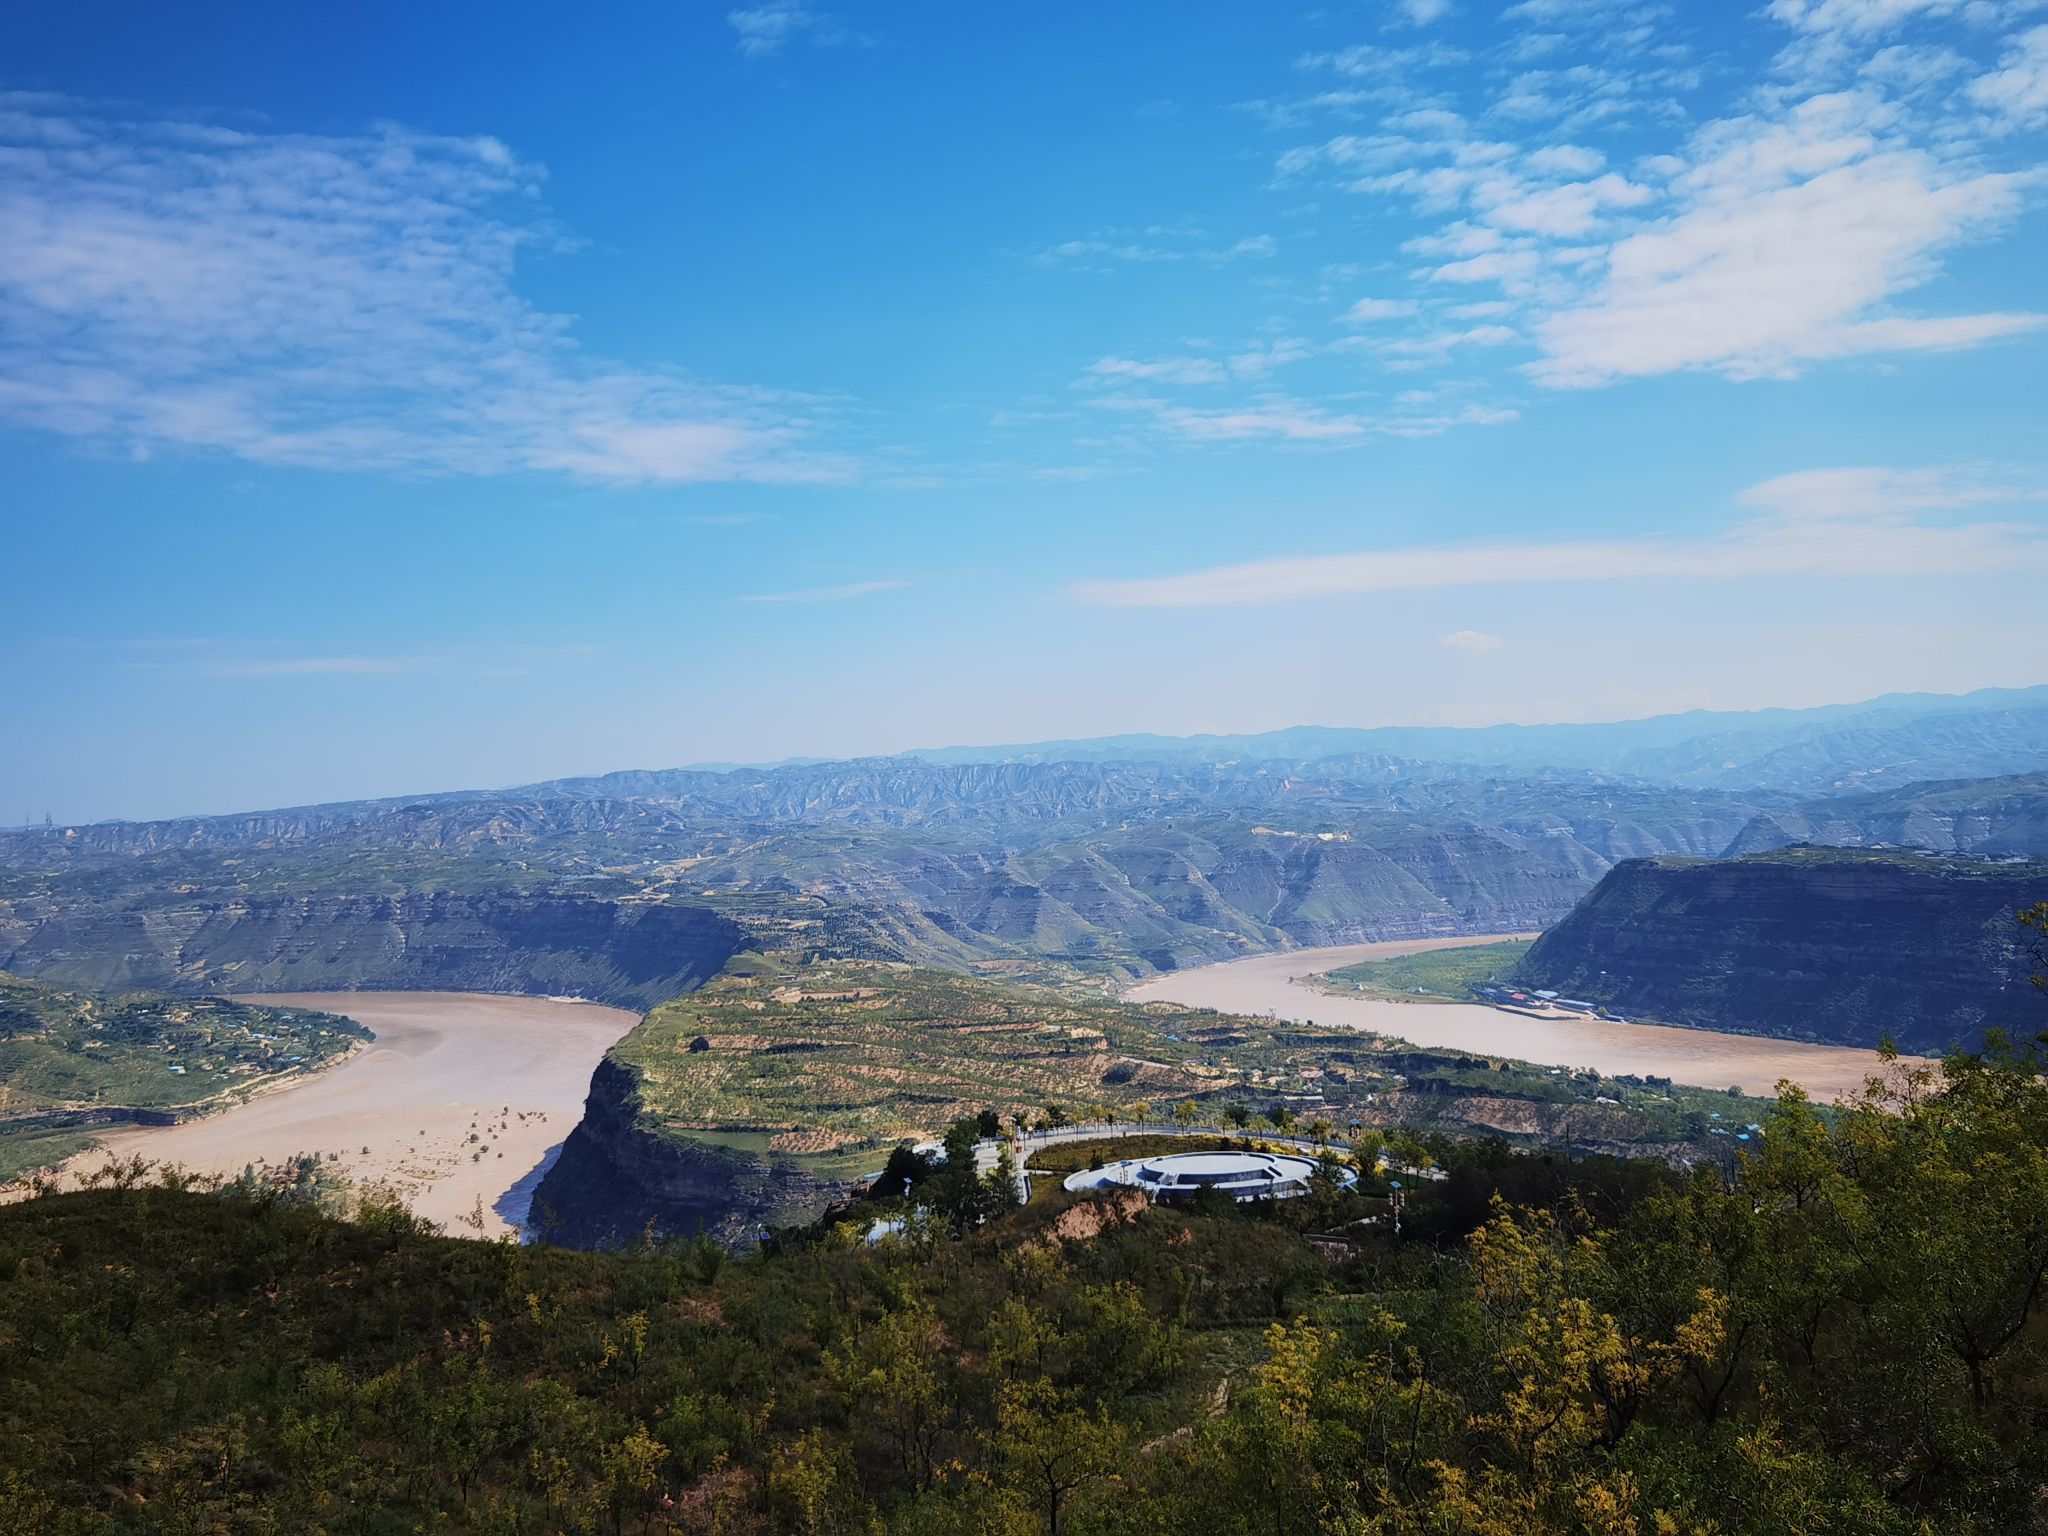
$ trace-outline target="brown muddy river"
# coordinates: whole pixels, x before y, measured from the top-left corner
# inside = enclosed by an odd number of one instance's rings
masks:
[[[1378,1031],[1426,1047],[1439,1047],[1617,1075],[1652,1075],[1707,1089],[1739,1086],[1747,1093],[1769,1095],[1781,1079],[1797,1083],[1815,1100],[1833,1100],[1854,1093],[1880,1068],[1875,1051],[1655,1025],[1580,1019],[1537,1019],[1474,1004],[1403,1002],[1321,993],[1297,980],[1358,962],[1448,947],[1495,942],[1496,938],[1473,937],[1310,948],[1196,968],[1147,981],[1125,994],[1132,1001],[1163,1000],[1226,1012]]]
[[[394,1185],[414,1211],[459,1236],[497,1236],[526,1215],[513,1196],[577,1122],[596,1062],[641,1016],[626,1010],[571,1000],[493,994],[364,991],[250,996],[242,1000],[328,1011],[353,1018],[375,1032],[375,1040],[335,1067],[229,1110],[172,1127],[123,1130],[101,1137],[99,1149],[71,1160],[74,1172],[130,1155],[232,1177],[250,1163],[279,1164],[301,1152],[337,1153],[339,1168],[357,1181]]]

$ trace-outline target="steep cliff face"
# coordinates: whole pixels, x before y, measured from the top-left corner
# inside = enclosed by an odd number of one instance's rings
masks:
[[[633,1071],[607,1056],[595,1070],[583,1116],[536,1191],[528,1223],[550,1242],[577,1248],[615,1247],[649,1231],[658,1237],[704,1233],[727,1244],[743,1241],[757,1224],[825,1205],[838,1191],[784,1161],[766,1159],[659,1132],[647,1123]]]
[[[265,896],[136,907],[61,906],[39,911],[0,911],[0,970],[101,990],[149,987],[185,993],[371,989],[469,990],[576,996],[641,1009],[700,985],[745,944],[737,925],[705,908],[677,904],[612,902],[567,895],[422,893],[401,895]]]
[[[1657,859],[1620,863],[1566,918],[1536,942],[1519,973],[1527,984],[1606,1004],[1624,1015],[1692,1026],[1873,1047],[1887,1036],[1908,1053],[1977,1043],[1986,1027],[1998,1026],[2027,1039],[2048,1026],[2048,1000],[2028,979],[2038,964],[2015,917],[2017,910],[2048,899],[2048,865],[2010,865],[1794,848],[1775,854],[1718,862]]]

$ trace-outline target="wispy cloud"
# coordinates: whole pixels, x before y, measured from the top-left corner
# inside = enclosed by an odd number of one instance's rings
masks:
[[[1410,26],[1428,26],[1450,14],[1454,8],[1450,0],[1394,0],[1393,7],[1397,21]]]
[[[1274,257],[1279,251],[1279,242],[1269,234],[1249,235],[1224,244],[1214,244],[1203,230],[1173,226],[1151,226],[1141,230],[1112,229],[1061,242],[1037,253],[1034,259],[1044,265],[1127,263],[1139,264],[1193,262],[1217,265]]]
[[[606,482],[811,481],[847,478],[851,463],[809,447],[824,404],[794,394],[705,383],[679,371],[612,364],[578,350],[566,318],[538,310],[517,293],[514,270],[521,257],[571,248],[538,201],[544,174],[495,139],[439,137],[389,125],[357,137],[255,132],[198,121],[148,119],[44,96],[0,96],[0,418],[139,457],[170,449],[221,453],[268,465],[488,475],[535,470]]]
[[[1735,498],[1738,505],[1788,519],[1862,519],[1891,517],[1934,510],[1953,510],[1984,504],[2034,502],[2048,499],[2048,493],[1984,478],[1977,472],[1950,467],[1905,470],[1873,467],[1842,467],[1800,471],[1776,476],[1744,490]]]
[[[801,40],[818,47],[834,47],[867,42],[866,38],[846,27],[838,17],[814,10],[799,0],[766,0],[762,3],[729,11],[726,20],[736,33],[736,46],[741,54],[752,59],[774,54],[788,44]]]
[[[1087,373],[1090,381],[1140,381],[1176,384],[1208,384],[1224,382],[1230,375],[1222,363],[1210,358],[1182,357],[1142,360],[1119,357],[1105,357],[1090,365]]]
[[[371,676],[418,672],[432,667],[432,661],[425,658],[374,656],[321,656],[263,660],[219,661],[202,668],[208,675],[224,677],[282,677]]]
[[[191,635],[118,638],[94,643],[120,668],[192,679],[273,679],[368,678],[436,674],[480,678],[528,676],[575,666],[598,654],[601,648],[586,642],[553,643],[529,641],[480,642],[400,653],[369,651],[305,653],[276,638]]]
[[[1367,297],[1355,301],[1344,313],[1341,318],[1345,323],[1361,325],[1412,316],[1420,309],[1419,304],[1414,300]]]
[[[1972,80],[1967,93],[1972,101],[1991,112],[1997,132],[2033,130],[2048,124],[2048,25],[2041,25],[2009,39],[1998,68]]]
[[[1510,76],[1468,70],[1454,49],[1357,47],[1306,56],[1302,68],[1342,75],[1378,109],[1373,131],[1343,132],[1280,152],[1274,167],[1280,181],[1321,180],[1355,195],[1398,201],[1434,226],[1409,241],[1412,313],[1400,315],[1401,290],[1383,291],[1343,322],[1436,329],[1442,295],[1490,290],[1528,353],[1515,362],[1538,385],[1576,389],[1697,370],[1740,380],[1787,377],[1831,359],[1974,347],[2048,326],[2048,315],[2030,309],[1908,308],[1908,300],[1934,287],[1952,253],[2005,235],[2048,176],[2017,135],[2048,123],[2048,25],[2008,31],[2038,7],[2029,0],[1776,0],[1746,23],[1780,40],[1770,79],[1739,93],[1715,116],[1696,100],[1710,74],[1692,52],[1684,10],[1638,0],[1524,0],[1506,10],[1500,55],[1524,66]],[[1363,103],[1329,92],[1261,113],[1278,126],[1327,110],[1351,117]],[[1628,157],[1615,163],[1595,139],[1626,130]],[[1443,361],[1444,349],[1421,345],[1410,358]],[[1971,62],[1995,46],[1996,68]],[[1949,27],[1953,46],[1927,29]]]
[[[1482,654],[1502,649],[1506,642],[1502,637],[1477,630],[1463,629],[1442,635],[1439,643],[1446,648],[1470,654]]]
[[[1945,250],[2005,227],[2017,212],[2027,174],[1962,170],[1919,148],[1879,148],[1870,128],[1880,109],[1868,98],[1842,97],[1809,100],[1780,124],[1742,127],[1702,143],[1702,155],[1675,178],[1670,216],[1615,243],[1605,254],[1604,275],[1583,297],[1540,316],[1532,327],[1544,355],[1530,370],[1543,383],[1570,388],[1690,369],[1712,369],[1738,379],[1790,376],[1804,363],[1869,353],[1964,348],[2047,324],[2048,315],[2003,312],[1928,316],[1892,313],[1887,302],[1931,279]]]
[[[907,589],[912,583],[902,580],[876,580],[785,592],[744,595],[740,600],[752,603],[809,603],[843,601],[880,593]]]
[[[1110,606],[1185,607],[1275,603],[1342,594],[1487,585],[1628,581],[1655,578],[1690,580],[1777,576],[1835,577],[1912,576],[2048,569],[2048,532],[2037,523],[1960,523],[1918,515],[2012,497],[2012,492],[1991,492],[1972,476],[1956,470],[1837,469],[1780,477],[1742,492],[1737,503],[1764,514],[1714,538],[1654,538],[1422,547],[1264,560],[1156,578],[1081,582],[1069,590],[1077,601]]]

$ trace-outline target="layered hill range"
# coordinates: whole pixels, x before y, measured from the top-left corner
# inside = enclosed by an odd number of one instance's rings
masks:
[[[408,986],[563,992],[643,1007],[701,981],[763,924],[801,951],[946,964],[1042,960],[1124,976],[1289,945],[1544,927],[1564,916],[1618,861],[1659,856],[1717,857],[1734,849],[1879,827],[1866,802],[1949,796],[1954,826],[1997,825],[2016,852],[2036,846],[2040,823],[1993,809],[1969,820],[1970,785],[1929,790],[1916,781],[2031,774],[1996,792],[2018,807],[2048,769],[2048,688],[1947,696],[1903,695],[1824,710],[1682,715],[1606,725],[1350,731],[1310,727],[1249,737],[1126,737],[755,768],[635,771],[516,787],[141,823],[105,823],[0,834],[0,968],[93,987],[144,985],[191,991]]]
[[[1789,810],[1762,814],[1747,826],[1725,852],[1729,857],[1803,844],[1853,848],[1902,848],[1993,857],[2029,857],[2048,851],[2048,772],[1996,778],[1936,781],[1872,792],[1804,801]]]
[[[1532,947],[1517,973],[1523,982],[1601,1004],[1627,1017],[1865,1047],[1889,1040],[1908,1054],[1980,1047],[1989,1028],[2024,1046],[2048,1027],[2048,995],[2031,978],[2048,970],[2047,935],[2022,923],[2019,914],[2048,901],[2048,862],[1979,860],[1919,854],[1805,846],[1717,861],[1665,858],[1626,861]]]

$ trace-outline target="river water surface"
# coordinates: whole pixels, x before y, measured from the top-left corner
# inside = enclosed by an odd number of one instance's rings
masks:
[[[1875,1051],[1664,1026],[1583,1019],[1537,1019],[1475,1004],[1404,1002],[1322,993],[1299,980],[1360,961],[1489,942],[1511,935],[1378,943],[1297,950],[1182,971],[1150,980],[1125,993],[1131,1001],[1163,1000],[1226,1012],[1372,1030],[1399,1037],[1419,1046],[1448,1048],[1557,1066],[1595,1069],[1606,1075],[1656,1075],[1695,1087],[1741,1087],[1746,1093],[1770,1095],[1780,1079],[1793,1081],[1819,1101],[1852,1095],[1880,1066]]]
[[[171,1127],[124,1130],[101,1137],[99,1149],[72,1160],[73,1170],[98,1167],[112,1153],[232,1176],[251,1163],[279,1164],[298,1153],[338,1153],[337,1166],[355,1180],[388,1182],[405,1195],[414,1212],[460,1235],[496,1236],[525,1212],[498,1206],[574,1128],[597,1061],[641,1016],[631,1011],[569,1000],[451,992],[346,992],[248,996],[237,1000],[312,1009],[349,1016],[372,1030],[377,1038],[337,1066],[229,1110]],[[481,1206],[481,1228],[468,1221]]]

